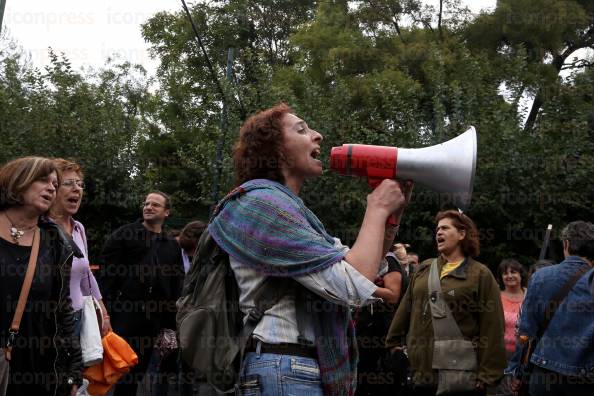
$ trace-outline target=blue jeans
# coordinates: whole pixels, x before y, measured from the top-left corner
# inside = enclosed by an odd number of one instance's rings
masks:
[[[239,384],[238,395],[247,396],[257,395],[264,396],[323,396],[319,366],[317,360],[298,356],[251,352],[246,354],[243,364],[242,373]]]
[[[530,396],[546,396],[550,395],[561,396],[590,396],[594,394],[594,377],[586,377],[582,378],[565,376],[555,372],[535,366],[530,376],[529,392]]]

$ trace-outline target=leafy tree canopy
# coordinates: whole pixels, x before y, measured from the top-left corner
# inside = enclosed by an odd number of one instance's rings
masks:
[[[218,183],[222,194],[234,186],[231,154],[240,124],[250,114],[284,100],[324,137],[324,161],[328,160],[330,148],[347,142],[417,148],[445,142],[474,125],[479,135],[478,158],[473,201],[468,213],[478,224],[483,247],[480,259],[494,268],[503,257],[517,256],[527,264],[536,258],[548,222],[556,228],[578,218],[592,221],[594,194],[589,176],[594,169],[594,112],[592,104],[594,71],[590,60],[572,61],[574,51],[594,47],[594,6],[591,1],[521,0],[499,1],[495,10],[474,18],[457,0],[443,0],[434,8],[415,0],[380,0],[366,1],[226,0],[196,4],[190,11],[216,75],[214,79],[184,11],[156,14],[141,29],[160,65],[153,81],[137,66],[112,62],[99,71],[84,73],[73,71],[65,55],[52,54],[51,66],[39,71],[26,64],[17,50],[9,48],[0,53],[0,113],[3,161],[26,153],[76,158],[84,167],[89,186],[81,217],[98,241],[112,228],[139,215],[137,205],[148,188],[158,188],[174,195],[175,227],[194,217],[205,220],[214,201],[213,184]],[[350,244],[356,238],[369,190],[365,181],[327,174],[306,184],[302,197],[332,233]],[[416,185],[413,202],[407,210],[399,237],[426,258],[434,255],[433,218],[438,209],[452,207],[449,199]],[[559,78],[559,72],[572,67],[576,72],[571,78]],[[217,162],[216,152],[221,149],[222,163]],[[535,98],[527,106],[525,96]]]

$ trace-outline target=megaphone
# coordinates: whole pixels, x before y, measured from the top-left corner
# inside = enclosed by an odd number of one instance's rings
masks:
[[[429,147],[413,149],[392,147],[355,144],[344,144],[331,150],[330,168],[344,175],[366,177],[369,185],[374,188],[385,179],[393,179],[412,180],[437,192],[447,195],[451,200],[452,204],[464,211],[469,207],[472,195],[476,164],[477,140],[476,132],[474,127],[470,127],[467,131],[449,141]]]

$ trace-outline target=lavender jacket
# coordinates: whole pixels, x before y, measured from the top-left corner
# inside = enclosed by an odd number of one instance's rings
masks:
[[[83,296],[92,295],[99,301],[102,297],[96,280],[90,269],[89,263],[87,241],[84,226],[79,222],[73,219],[73,227],[72,238],[74,242],[83,254],[82,258],[73,257],[70,281],[70,295],[72,302],[72,306],[74,311],[82,310],[83,300]]]

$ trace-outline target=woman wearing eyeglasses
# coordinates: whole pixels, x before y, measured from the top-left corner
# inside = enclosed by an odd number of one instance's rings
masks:
[[[72,257],[80,254],[53,222],[47,220],[45,216],[56,197],[56,192],[60,183],[59,173],[51,159],[39,157],[24,157],[9,162],[0,168],[0,394],[24,396],[75,395],[77,388],[82,382],[82,370],[81,353],[78,339],[74,334],[74,322],[68,287]],[[29,292],[23,310],[18,310],[18,302],[31,256],[35,250],[34,245],[39,248]],[[22,313],[19,325],[12,327],[19,315],[17,311]]]
[[[76,163],[60,158],[52,160],[61,175],[61,181],[56,198],[50,210],[50,216],[72,239],[84,256],[80,258],[73,258],[70,282],[70,294],[76,322],[76,334],[80,336],[81,324],[81,318],[83,303],[83,296],[92,295],[99,301],[103,312],[102,335],[106,334],[111,328],[108,313],[102,301],[102,297],[96,280],[90,268],[86,235],[84,226],[73,218],[80,208],[84,190],[84,179],[81,167]]]

